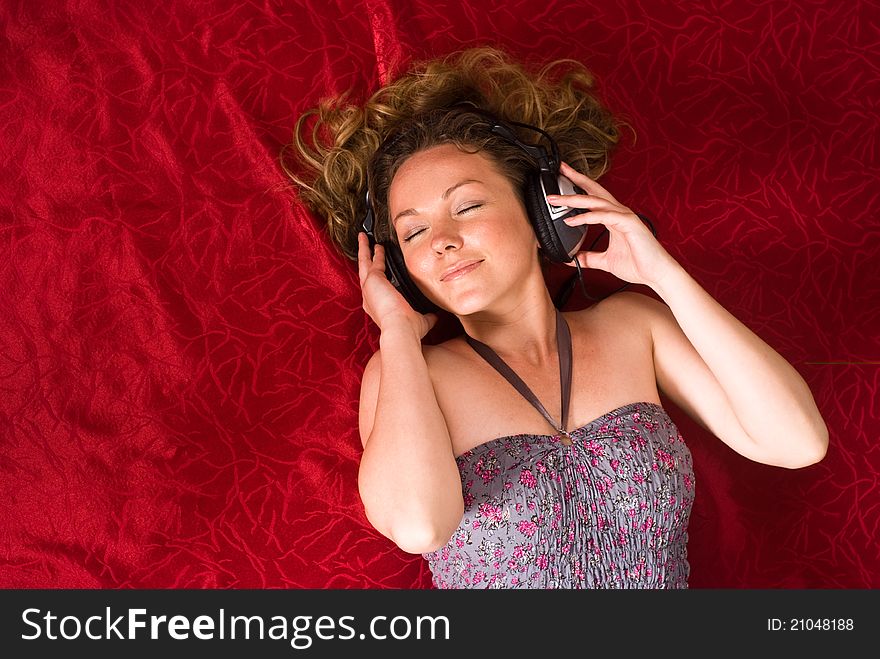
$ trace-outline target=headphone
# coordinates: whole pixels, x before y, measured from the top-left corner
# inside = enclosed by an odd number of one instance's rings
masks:
[[[533,159],[535,166],[527,174],[523,189],[523,198],[527,214],[544,255],[553,263],[570,263],[573,259],[578,270],[563,290],[566,300],[576,278],[580,279],[583,293],[592,299],[583,287],[580,263],[574,258],[586,237],[589,225],[570,226],[562,220],[589,211],[588,209],[575,209],[565,206],[554,206],[547,201],[547,195],[587,194],[559,172],[560,159],[556,142],[543,130],[535,126],[517,122],[503,122],[489,113],[468,104],[467,111],[483,116],[491,126],[490,132],[518,147]],[[421,292],[409,275],[400,247],[391,240],[379,242],[385,249],[385,270],[387,278],[417,312],[424,313],[439,311],[438,307]],[[362,225],[372,250],[376,243],[374,232],[375,215],[368,189],[365,198],[366,212]],[[544,137],[550,146],[549,150],[540,144],[527,144],[518,139],[511,125],[535,132]],[[647,218],[639,214],[640,219],[647,221],[656,237],[653,226]],[[557,309],[563,305],[565,300],[556,300]],[[383,150],[388,143],[387,139],[376,153]],[[614,293],[630,285],[627,283]]]

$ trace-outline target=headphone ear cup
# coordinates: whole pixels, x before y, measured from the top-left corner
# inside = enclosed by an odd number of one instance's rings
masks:
[[[528,175],[524,189],[524,200],[527,212],[531,221],[541,249],[550,260],[557,263],[567,263],[571,260],[553,224],[542,189],[540,173],[536,172]]]
[[[428,300],[411,279],[406,268],[402,253],[396,244],[388,242],[382,242],[385,252],[385,266],[386,276],[412,307],[420,313],[439,312],[438,307]]]

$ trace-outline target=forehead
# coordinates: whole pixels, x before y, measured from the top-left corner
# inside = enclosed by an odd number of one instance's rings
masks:
[[[417,203],[418,199],[439,196],[452,185],[463,179],[476,179],[488,184],[506,180],[500,173],[493,160],[483,152],[470,153],[463,151],[453,144],[444,144],[415,153],[402,164],[396,173],[389,189],[389,205]]]

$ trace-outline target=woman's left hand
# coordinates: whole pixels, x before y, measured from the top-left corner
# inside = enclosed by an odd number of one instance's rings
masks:
[[[609,230],[608,248],[603,252],[581,251],[575,256],[582,267],[604,270],[625,281],[654,287],[665,275],[679,264],[659,243],[649,229],[637,215],[619,202],[597,182],[562,163],[560,172],[588,194],[548,196],[548,202],[589,211],[568,218],[564,221],[571,226],[590,224],[602,224]]]

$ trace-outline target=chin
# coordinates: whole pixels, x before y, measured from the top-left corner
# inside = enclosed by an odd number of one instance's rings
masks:
[[[438,306],[457,316],[467,316],[485,310],[489,302],[480,292],[475,291],[466,295],[458,296],[454,299],[436,300],[432,300]]]

